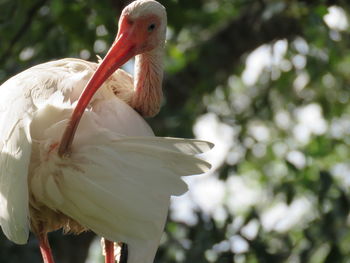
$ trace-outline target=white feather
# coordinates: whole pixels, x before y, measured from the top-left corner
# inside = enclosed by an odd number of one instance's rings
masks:
[[[55,152],[49,152],[47,140],[51,141],[57,130],[62,132],[65,122],[59,122],[48,126],[47,130],[42,133],[43,137],[37,138],[42,158],[33,173],[30,186],[37,201],[42,203],[54,210],[59,211],[69,216],[87,228],[108,239],[127,243],[130,247],[130,254],[129,263],[147,263],[152,262],[163,230],[169,205],[169,196],[183,194],[187,189],[187,185],[179,178],[183,176],[201,173],[209,169],[209,164],[193,155],[209,149],[211,145],[203,141],[168,138],[146,137],[128,137],[98,126],[99,115],[92,111],[86,111],[77,132],[76,137],[80,139],[73,143],[71,157],[64,159],[59,158]],[[59,115],[63,118],[70,115],[72,109],[63,109],[48,105],[38,111],[33,120],[32,124],[50,122],[46,115],[55,116]],[[142,255],[140,250],[147,254]]]
[[[64,105],[70,101],[75,101],[79,96],[86,83],[96,69],[97,64],[75,59],[64,59],[39,65],[22,72],[4,83],[0,87],[0,224],[3,231],[6,236],[15,243],[22,244],[26,243],[29,235],[29,192],[27,183],[29,162],[33,156],[31,156],[32,147],[31,142],[32,138],[29,129],[33,114],[39,108],[49,101],[60,101],[60,105]],[[100,99],[104,96],[99,93],[93,99]]]
[[[27,242],[29,231],[29,212],[27,178],[27,174],[30,158],[31,144],[31,140],[29,132],[29,123],[27,115],[30,110],[27,109],[27,103],[22,97],[23,90],[8,90],[14,82],[8,82],[7,84],[0,87],[1,94],[0,99],[1,110],[0,111],[0,197],[0,224],[5,235],[11,240],[19,244],[23,244]]]

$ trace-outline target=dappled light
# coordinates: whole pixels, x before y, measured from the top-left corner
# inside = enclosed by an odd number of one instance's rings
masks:
[[[201,1],[166,0],[160,1],[168,10],[168,25],[163,89],[165,96],[160,113],[154,118],[146,119],[158,136],[196,137],[216,144],[212,150],[199,156],[212,164],[212,169],[205,174],[184,179],[189,186],[189,193],[172,198],[168,222],[155,263],[212,263],[290,262],[295,263],[348,262],[350,257],[348,246],[350,237],[350,5],[345,1],[245,1],[219,0]],[[97,55],[103,58],[114,39],[117,26],[117,15],[128,1],[87,2],[74,0],[66,3],[59,1],[35,1],[22,4],[5,0],[0,6],[14,17],[13,23],[3,23],[0,27],[1,35],[7,37],[0,42],[0,83],[16,73],[35,64],[64,57],[74,57],[97,62]],[[0,235],[0,262],[19,262],[27,257],[38,263],[38,252],[31,245],[25,250],[9,243]],[[90,238],[79,252],[87,258],[86,263],[102,262],[98,238]],[[52,234],[52,244],[65,250],[60,235]],[[77,262],[72,252],[67,252],[61,262]],[[122,67],[133,75],[134,60],[131,60]],[[0,22],[8,21],[10,17],[0,10]],[[71,239],[71,247],[77,242]]]

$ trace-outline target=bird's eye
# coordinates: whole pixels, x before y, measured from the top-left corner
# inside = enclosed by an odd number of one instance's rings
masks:
[[[152,23],[152,25],[151,23],[148,27],[148,32],[150,32],[154,31],[154,30],[156,27],[156,25]]]
[[[134,21],[129,18],[128,17],[127,22],[129,25],[133,25],[134,23]]]

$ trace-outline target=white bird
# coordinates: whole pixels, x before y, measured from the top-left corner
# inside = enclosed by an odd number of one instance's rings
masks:
[[[158,113],[162,96],[161,86],[162,78],[162,58],[166,26],[166,13],[163,6],[152,0],[139,0],[132,3],[123,10],[119,23],[119,30],[115,41],[103,61],[97,64],[77,59],[64,59],[35,66],[13,77],[0,86],[0,224],[5,235],[16,244],[26,244],[30,229],[38,238],[44,262],[49,263],[53,261],[47,237],[48,232],[62,228],[66,232],[79,233],[89,229],[108,240],[126,243],[128,247],[128,263],[152,263],[165,225],[171,195],[179,195],[187,191],[187,186],[179,177],[202,173],[210,168],[210,164],[194,156],[210,149],[212,145],[205,141],[155,137],[151,129],[141,116],[151,116]],[[135,79],[118,68],[135,55]],[[109,241],[106,245],[106,262],[114,262],[113,243]]]

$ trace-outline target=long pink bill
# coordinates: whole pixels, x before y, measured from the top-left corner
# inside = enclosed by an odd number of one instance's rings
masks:
[[[131,43],[130,38],[128,32],[124,32],[117,35],[116,41],[115,41],[100,65],[87,84],[79,98],[77,105],[72,114],[62,137],[61,142],[59,146],[58,153],[61,157],[70,152],[70,148],[73,141],[76,130],[83,113],[84,113],[85,109],[93,96],[100,87],[106,80],[109,77],[121,66],[134,56],[135,56],[135,45]]]

